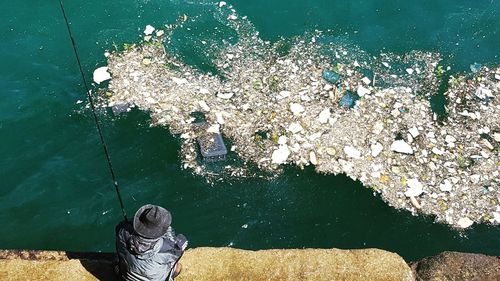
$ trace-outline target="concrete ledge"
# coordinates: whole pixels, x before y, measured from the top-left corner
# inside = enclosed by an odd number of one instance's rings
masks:
[[[176,281],[189,280],[405,280],[420,280],[424,281],[458,280],[479,281],[500,280],[500,257],[468,253],[446,252],[411,263],[412,271],[402,258],[394,253],[376,249],[344,250],[334,249],[270,250],[252,251],[229,248],[195,248],[187,251],[182,259],[183,271]],[[50,251],[38,251],[0,250],[0,280],[81,280],[85,281],[104,280],[117,280],[112,271],[112,262],[115,256],[113,253],[81,253]]]
[[[348,250],[331,249],[271,250],[252,251],[229,248],[195,248],[187,251],[182,258],[183,273],[175,280],[327,280],[414,280],[411,269],[401,257],[394,253],[376,249]],[[114,255],[109,253],[99,254],[41,251],[0,251],[0,280],[116,280],[113,275],[111,266]]]
[[[183,259],[184,271],[178,280],[198,280],[205,278],[204,280],[413,280],[411,270],[402,258],[396,254],[376,249],[350,250],[328,249],[276,250],[249,251],[227,248],[200,248],[189,251]]]
[[[496,281],[500,280],[500,257],[496,256],[488,256],[479,254],[452,252],[443,252],[435,256],[425,258],[417,262],[411,263],[411,267],[416,273],[418,281],[462,280],[473,281]]]
[[[114,275],[112,269],[112,261],[115,255],[111,253],[76,253],[57,251],[36,251],[2,250],[0,253],[0,280],[80,280],[84,281],[103,280],[118,280]]]

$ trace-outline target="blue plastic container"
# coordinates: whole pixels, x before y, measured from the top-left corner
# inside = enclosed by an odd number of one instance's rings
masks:
[[[333,71],[329,70],[324,70],[322,74],[322,77],[328,82],[334,84],[336,84],[341,80],[341,76],[337,73]]]
[[[346,91],[341,99],[340,98],[339,104],[341,107],[352,108],[355,106],[356,102],[356,101],[360,99],[360,96],[357,94],[350,91]]]

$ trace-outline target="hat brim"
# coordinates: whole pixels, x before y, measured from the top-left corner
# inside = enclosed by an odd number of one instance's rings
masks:
[[[171,223],[171,216],[170,212],[162,207],[149,204],[143,206],[134,214],[133,226],[136,233],[146,238],[155,239],[159,238],[164,235],[167,231]],[[145,210],[149,208],[154,208],[152,207],[157,207],[161,217],[161,224],[158,226],[152,227],[145,224],[140,220],[140,217]]]

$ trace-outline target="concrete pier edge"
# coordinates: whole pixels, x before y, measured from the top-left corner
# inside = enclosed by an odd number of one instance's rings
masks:
[[[329,249],[279,249],[254,251],[230,248],[216,248],[202,247],[187,250],[182,259],[183,273],[175,280],[340,280],[500,280],[500,257],[464,253],[446,252],[408,264],[399,254],[377,249],[361,249],[351,250]],[[115,257],[114,253],[85,253],[58,251],[14,250],[0,250],[0,280],[118,280],[112,270],[112,264]]]

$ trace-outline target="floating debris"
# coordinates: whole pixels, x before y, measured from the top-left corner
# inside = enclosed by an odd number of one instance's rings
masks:
[[[290,151],[286,145],[280,145],[278,149],[274,150],[271,157],[273,165],[274,164],[281,164],[286,163],[290,154]]]
[[[147,25],[143,33],[147,36],[152,35],[155,30],[155,28],[153,26],[149,25]]]
[[[324,70],[322,74],[322,77],[327,81],[330,83],[335,84],[339,82],[341,78],[339,74],[334,72],[330,70]]]
[[[482,67],[482,65],[478,63],[474,63],[470,65],[470,69],[472,73],[476,73],[480,71]]]
[[[463,217],[465,218],[460,218],[457,223],[457,225],[461,228],[467,228],[471,226],[474,222],[470,219],[467,217]]]
[[[99,84],[103,82],[111,79],[111,75],[108,71],[108,67],[100,67],[93,71],[93,79],[95,83]]]
[[[407,182],[408,188],[406,192],[405,191],[405,196],[410,197],[415,197],[420,196],[423,192],[423,186],[418,179],[409,179]]]
[[[339,104],[341,107],[352,108],[355,106],[357,100],[359,100],[360,96],[357,94],[350,91],[346,91],[341,99],[340,98]]]
[[[395,140],[391,145],[391,150],[397,152],[405,154],[413,154],[414,152],[411,146],[403,140]]]
[[[197,138],[198,143],[200,147],[200,152],[202,156],[205,161],[217,161],[224,160],[227,154],[227,149],[223,141],[221,134],[217,133],[207,133]]]
[[[123,113],[130,111],[130,107],[129,104],[125,103],[118,103],[110,106],[114,115],[117,116]]]
[[[181,135],[182,166],[204,176],[208,174],[199,163],[195,139],[199,136],[192,113],[202,110],[206,115],[206,128],[203,133],[223,134],[231,143],[231,149],[244,163],[275,174],[280,171],[282,164],[294,164],[300,167],[314,165],[317,172],[346,175],[374,188],[389,205],[416,213],[433,214],[437,220],[459,228],[469,227],[473,222],[499,224],[500,200],[500,118],[499,83],[500,68],[490,69],[484,66],[472,75],[450,76],[447,97],[447,118],[437,122],[427,98],[440,87],[439,54],[414,51],[404,55],[384,54],[374,58],[355,46],[331,43],[320,31],[310,35],[313,39],[300,37],[294,40],[285,54],[277,51],[282,45],[263,41],[250,23],[240,16],[226,22],[238,33],[239,41],[232,45],[228,43],[212,58],[219,74],[203,73],[181,62],[160,43],[168,42],[168,32],[160,38],[153,36],[147,44],[136,45],[121,52],[113,52],[107,57],[109,70],[112,75],[108,90],[113,94],[104,99],[106,106],[125,103],[151,113],[152,125],[165,126],[174,134]],[[233,165],[225,171],[232,176],[247,175],[243,168]],[[236,13],[219,1],[220,10],[228,12],[222,19]],[[140,63],[148,57],[150,64]]]

